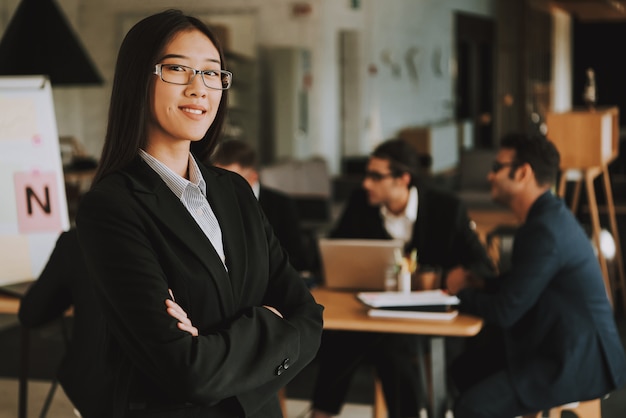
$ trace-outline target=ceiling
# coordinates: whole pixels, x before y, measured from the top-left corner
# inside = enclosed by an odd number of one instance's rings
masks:
[[[551,0],[550,4],[566,11],[570,13],[579,20],[586,22],[615,21],[626,21],[626,0]]]

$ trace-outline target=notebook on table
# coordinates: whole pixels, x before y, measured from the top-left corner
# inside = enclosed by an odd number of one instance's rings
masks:
[[[458,314],[458,310],[455,309],[460,302],[456,296],[452,296],[439,289],[434,290],[416,291],[410,293],[388,292],[361,292],[357,294],[357,297],[362,303],[371,308],[368,312],[368,316],[379,317],[418,319],[449,320],[455,318]]]
[[[385,273],[389,265],[394,264],[396,248],[402,250],[403,244],[400,240],[347,239],[320,238],[319,244],[325,287],[338,290],[381,291],[385,289]]]
[[[455,296],[450,295],[442,290],[436,289],[437,290],[414,291],[409,293],[391,292],[361,292],[357,294],[357,298],[366,305],[372,308],[376,308],[394,310],[402,310],[409,311],[413,310],[428,311],[444,311],[460,303],[459,299]]]

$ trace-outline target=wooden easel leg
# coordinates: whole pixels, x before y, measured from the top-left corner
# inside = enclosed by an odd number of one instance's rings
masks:
[[[375,395],[373,409],[373,418],[385,418],[387,415],[387,409],[381,382],[378,377],[375,377],[374,386],[374,391]]]
[[[571,206],[571,211],[576,215],[577,212],[580,199],[580,195],[582,182],[582,179],[576,181]]]
[[[567,181],[567,170],[564,170],[561,174],[557,192],[558,196],[563,199],[565,198],[565,194]]]
[[[619,232],[616,220],[616,214],[612,191],[608,169],[608,165],[603,167],[603,176],[610,226],[615,244],[616,252],[616,258],[619,280],[619,288],[621,292],[622,304],[622,309],[626,311],[626,281],[624,269],[624,265],[622,256],[620,238]]]
[[[585,170],[584,174],[587,194],[592,224],[592,230],[593,240],[598,252],[598,256],[608,298],[612,306],[614,305],[613,298],[613,288],[611,285],[608,272],[608,268],[606,260],[600,248],[600,232],[601,230],[599,218],[599,212],[596,199],[593,181],[596,176],[594,170]]]
[[[580,199],[580,195],[582,183],[582,178],[575,181],[575,185],[572,200],[570,206],[571,211],[576,214],[578,207]],[[566,186],[568,182],[567,178],[567,174],[569,170],[564,170],[560,178],[557,191],[557,194],[560,198],[565,199],[567,190]]]

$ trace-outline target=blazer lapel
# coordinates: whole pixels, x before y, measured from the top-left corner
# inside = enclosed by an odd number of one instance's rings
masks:
[[[224,298],[224,302],[226,306],[233,303],[228,274],[222,264],[221,259],[204,233],[180,201],[154,171],[139,157],[126,171],[138,200],[143,203],[147,211],[151,213],[175,236],[179,238],[179,244],[188,248],[191,253],[195,254],[200,262],[209,272]]]
[[[245,208],[239,206],[239,202],[235,194],[230,176],[208,169],[204,165],[198,164],[207,185],[207,198],[214,212],[219,220],[223,238],[224,249],[232,288],[235,295],[240,294],[240,290],[245,284],[245,280],[247,276],[248,256],[246,236],[243,224],[239,215]]]

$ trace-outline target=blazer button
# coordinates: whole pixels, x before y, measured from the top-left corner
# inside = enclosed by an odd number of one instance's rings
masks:
[[[290,366],[290,360],[291,359],[287,358],[283,361],[282,365],[285,370],[289,368]]]
[[[282,364],[278,366],[276,370],[276,375],[279,376],[285,371],[285,369],[283,365]]]

